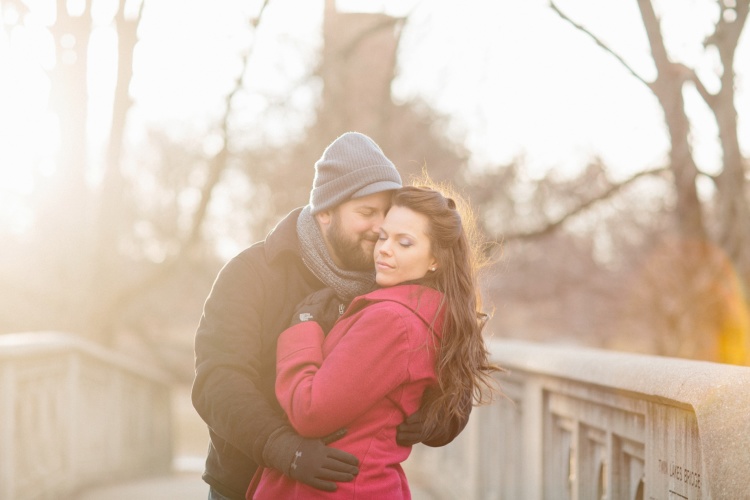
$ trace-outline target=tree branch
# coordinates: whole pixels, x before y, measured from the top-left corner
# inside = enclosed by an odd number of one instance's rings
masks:
[[[624,188],[642,177],[649,176],[656,176],[668,171],[669,167],[661,167],[655,169],[642,171],[619,183],[610,185],[605,191],[594,197],[584,201],[557,219],[549,222],[544,226],[535,230],[511,233],[503,235],[502,241],[506,242],[516,240],[526,240],[538,238],[550,234],[561,227],[564,223],[588,209],[597,203],[608,199],[616,194]]]
[[[235,80],[234,86],[225,99],[225,109],[220,126],[223,142],[223,146],[210,161],[208,178],[202,189],[200,202],[194,214],[190,232],[182,246],[187,249],[196,243],[200,238],[200,231],[206,216],[214,188],[218,183],[226,166],[229,153],[229,120],[235,96],[243,89],[250,58],[255,45],[251,44],[243,53],[241,59],[241,69]],[[259,25],[269,0],[264,1],[257,16],[249,21],[254,32]]]
[[[707,89],[694,70],[680,63],[680,67],[686,76],[686,81],[690,81],[694,84],[697,91],[707,105],[713,110],[715,109],[717,95],[713,94]]]
[[[181,242],[179,251],[168,258],[148,275],[132,286],[122,291],[111,301],[107,310],[110,315],[147,291],[168,277],[178,266],[187,253],[200,240],[200,233],[210,202],[213,191],[226,167],[229,154],[228,135],[229,130],[228,119],[231,113],[234,97],[243,87],[245,76],[254,45],[247,48],[242,56],[242,62],[240,72],[235,81],[234,86],[225,99],[225,110],[220,126],[223,142],[223,146],[209,162],[209,169],[208,178],[202,189],[200,202],[196,208],[189,233]],[[260,9],[258,16],[250,20],[251,26],[255,31],[270,0],[265,0]]]
[[[650,89],[652,84],[639,75],[625,60],[605,43],[585,27],[575,22],[558,8],[554,1],[550,1],[549,5],[552,10],[558,14],[562,19],[570,24],[576,29],[588,36],[599,46],[608,53],[618,60],[625,69],[633,76],[640,81]]]

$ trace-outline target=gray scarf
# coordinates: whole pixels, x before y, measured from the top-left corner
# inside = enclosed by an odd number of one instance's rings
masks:
[[[318,225],[311,212],[311,208],[308,204],[300,213],[297,223],[297,231],[302,259],[306,266],[325,284],[334,289],[336,293],[342,300],[349,302],[355,297],[366,293],[372,290],[375,284],[375,277],[374,272],[352,271],[341,269],[334,263],[329,254]]]

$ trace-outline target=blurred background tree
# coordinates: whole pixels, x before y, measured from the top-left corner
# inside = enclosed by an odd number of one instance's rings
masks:
[[[650,332],[657,352],[684,357],[700,357],[742,364],[750,362],[750,324],[746,291],[750,281],[750,201],[748,186],[748,162],[741,152],[736,101],[737,80],[735,62],[739,42],[746,23],[750,1],[716,2],[715,23],[703,39],[704,58],[713,62],[714,72],[700,74],[698,70],[670,53],[663,33],[661,20],[651,0],[639,0],[637,4],[656,75],[649,78],[638,71],[591,29],[575,21],[551,1],[550,6],[561,17],[615,58],[629,74],[652,92],[662,110],[670,141],[667,163],[670,201],[666,215],[669,219],[658,235],[652,235],[645,253],[639,258],[645,261],[629,292],[628,319],[638,318]],[[701,169],[694,155],[696,135],[695,116],[688,107],[686,96],[696,92],[716,126],[721,164],[717,173],[713,174]],[[708,185],[708,193],[701,197],[698,186],[704,180]]]
[[[645,33],[655,69],[642,75],[596,33],[596,17],[581,23],[553,2],[550,11],[623,67],[622,79],[635,79],[649,90],[660,107],[670,146],[663,164],[617,178],[603,159],[594,155],[573,174],[552,169],[544,176],[531,174],[522,155],[504,164],[478,161],[454,118],[421,98],[395,100],[392,92],[405,32],[415,23],[411,15],[340,11],[333,0],[324,2],[319,37],[303,43],[274,34],[270,25],[296,13],[274,9],[278,2],[264,1],[234,9],[235,30],[213,50],[222,52],[223,66],[194,68],[195,74],[214,70],[221,86],[202,90],[213,107],[204,122],[186,127],[144,125],[136,96],[140,78],[165,78],[173,63],[192,64],[186,48],[177,46],[164,54],[159,68],[139,64],[139,53],[156,50],[153,37],[180,19],[155,15],[159,5],[149,1],[59,1],[41,24],[39,11],[50,12],[50,5],[18,0],[1,0],[4,35],[9,39],[24,30],[36,33],[54,56],[46,65],[50,112],[58,121],[53,170],[42,159],[34,164],[34,190],[24,201],[33,221],[24,232],[0,226],[2,240],[0,332],[49,329],[69,331],[157,362],[184,382],[192,378],[192,339],[203,301],[220,266],[234,251],[264,236],[285,213],[307,202],[315,162],[327,144],[347,129],[372,135],[408,180],[426,168],[434,180],[452,182],[474,204],[485,232],[503,245],[484,281],[486,301],[494,310],[490,334],[552,342],[567,342],[692,358],[748,364],[748,286],[750,282],[748,161],[741,151],[738,122],[749,111],[736,109],[735,91],[744,83],[735,76],[734,65],[750,2],[715,2],[715,26],[705,41],[706,57],[715,59],[716,72],[704,74],[670,54],[652,1],[637,1],[642,25],[633,27],[633,39]],[[693,154],[695,118],[684,95],[698,94],[715,121],[722,165],[715,174],[701,169]],[[257,69],[259,46],[272,44],[279,76],[274,80]],[[91,104],[96,93],[106,95],[106,113]],[[94,60],[93,42],[106,56]]]

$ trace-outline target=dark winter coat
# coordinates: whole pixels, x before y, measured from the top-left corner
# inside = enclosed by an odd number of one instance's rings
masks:
[[[308,295],[324,286],[303,263],[299,254],[296,224],[300,209],[296,209],[280,222],[264,240],[248,248],[229,261],[220,272],[206,301],[195,339],[196,372],[192,393],[194,407],[209,427],[210,443],[203,479],[226,497],[242,499],[262,457],[263,448],[270,434],[281,426],[288,424],[277,402],[274,390],[277,335],[286,329],[298,303]]]

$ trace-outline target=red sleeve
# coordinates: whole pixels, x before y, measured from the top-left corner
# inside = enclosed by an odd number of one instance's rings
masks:
[[[375,305],[367,307],[323,362],[322,350],[323,332],[315,322],[302,323],[283,332],[278,341],[276,395],[297,433],[307,437],[322,437],[346,426],[400,385],[409,379],[409,359],[412,351],[409,347],[407,322],[390,302],[386,307]]]

